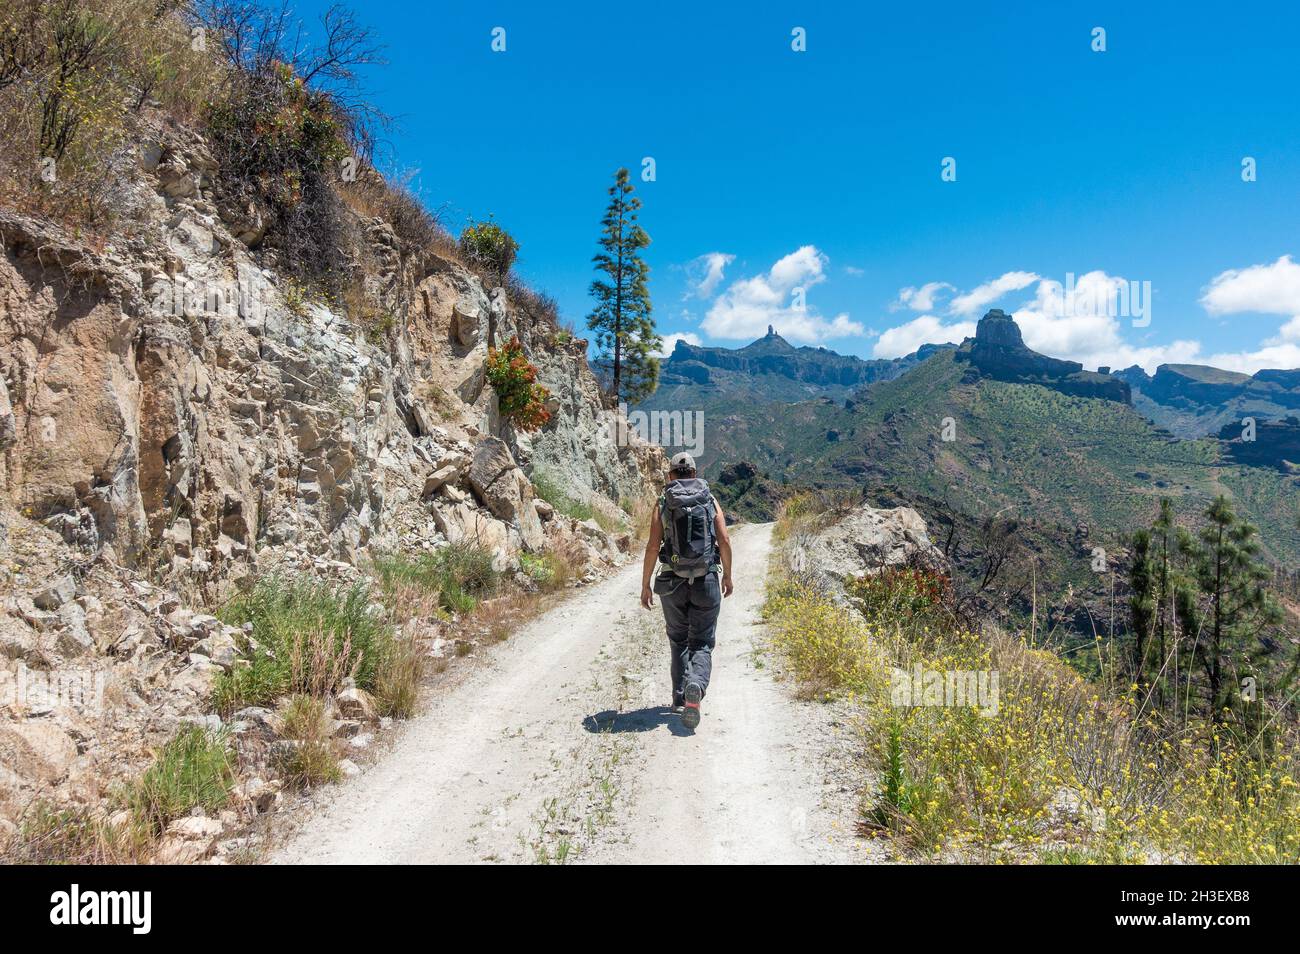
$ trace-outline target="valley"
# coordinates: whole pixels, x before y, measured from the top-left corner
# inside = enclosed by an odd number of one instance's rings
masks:
[[[1046,358],[1024,348],[1011,320],[997,311],[981,322],[979,334],[958,348],[930,348],[877,369],[878,378],[841,397],[832,386],[808,384],[818,376],[800,368],[803,380],[770,387],[736,369],[706,386],[680,384],[675,367],[680,352],[693,367],[700,349],[675,351],[663,374],[671,384],[649,404],[665,406],[672,400],[704,411],[706,441],[700,464],[724,503],[740,517],[770,520],[779,500],[800,489],[849,492],[879,506],[906,505],[918,508],[941,541],[950,530],[957,563],[973,575],[982,575],[984,545],[980,541],[990,530],[1011,535],[1015,545],[989,604],[1017,621],[1038,613],[1038,623],[1075,639],[1110,630],[1116,574],[1123,575],[1128,534],[1153,520],[1162,499],[1170,499],[1177,513],[1195,522],[1215,496],[1223,493],[1258,528],[1264,553],[1276,565],[1292,565],[1300,555],[1300,476],[1273,460],[1285,421],[1259,430],[1252,463],[1240,461],[1230,445],[1211,436],[1180,438],[1143,415],[1141,407],[1128,404],[1130,385],[1114,375],[1082,371],[1079,366]],[[755,393],[788,394],[796,387],[817,389],[804,400],[760,400]],[[1003,341],[1007,323],[1014,340]]]

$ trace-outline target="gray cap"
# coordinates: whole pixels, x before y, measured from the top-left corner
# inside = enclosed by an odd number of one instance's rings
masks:
[[[696,464],[694,458],[688,453],[682,452],[675,455],[671,458],[670,466],[673,471],[696,470]]]

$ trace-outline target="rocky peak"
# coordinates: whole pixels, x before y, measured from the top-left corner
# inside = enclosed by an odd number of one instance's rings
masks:
[[[1015,320],[1000,309],[992,309],[977,324],[976,341],[991,347],[1000,347],[1019,350],[1026,349],[1021,332]]]
[[[1039,354],[1026,346],[1016,321],[1000,309],[992,309],[979,321],[975,338],[967,340],[958,353],[958,360],[969,361],[973,374],[1007,382],[1037,384],[1075,395],[1131,403],[1131,390],[1128,383],[1107,373],[1086,372],[1080,363]]]

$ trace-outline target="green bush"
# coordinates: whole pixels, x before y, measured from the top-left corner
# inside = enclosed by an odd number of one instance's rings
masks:
[[[448,611],[463,614],[473,611],[479,599],[495,592],[499,583],[499,574],[493,566],[494,557],[491,551],[474,543],[460,542],[443,548],[434,553],[415,556],[389,555],[376,558],[374,566],[382,587],[390,599],[400,596],[400,590],[405,587],[437,596],[440,605]]]
[[[470,262],[487,270],[496,277],[504,277],[509,271],[516,257],[519,246],[511,235],[491,220],[472,224],[462,231],[459,241],[460,250]]]
[[[162,749],[151,766],[129,788],[126,799],[129,808],[135,819],[154,833],[162,833],[171,821],[188,813],[197,806],[211,813],[226,806],[235,778],[235,757],[224,734],[211,732],[201,726],[189,725],[180,730]]]
[[[580,521],[595,518],[596,512],[588,503],[572,498],[553,476],[545,471],[535,470],[531,479],[538,497],[550,504],[559,512],[567,516]]]
[[[572,575],[572,569],[561,557],[551,551],[536,555],[527,553],[520,553],[520,562],[524,573],[544,590],[553,590],[562,587]]]
[[[274,577],[259,581],[250,591],[235,598],[220,613],[222,620],[232,625],[253,624],[252,640],[244,649],[244,663],[219,679],[214,691],[214,702],[219,711],[228,712],[246,705],[264,705],[287,693],[298,692],[319,695],[335,692],[349,676],[360,688],[372,689],[392,639],[391,629],[371,612],[369,588],[361,584],[339,591],[323,582],[304,578],[290,580]]]

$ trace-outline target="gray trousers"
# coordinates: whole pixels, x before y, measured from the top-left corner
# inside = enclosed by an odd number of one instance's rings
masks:
[[[715,630],[721,603],[719,573],[710,572],[694,579],[677,578],[669,583],[672,591],[660,593],[670,646],[673,701],[680,704],[686,684],[696,682],[702,690],[707,690],[711,674],[711,656],[715,643]]]

